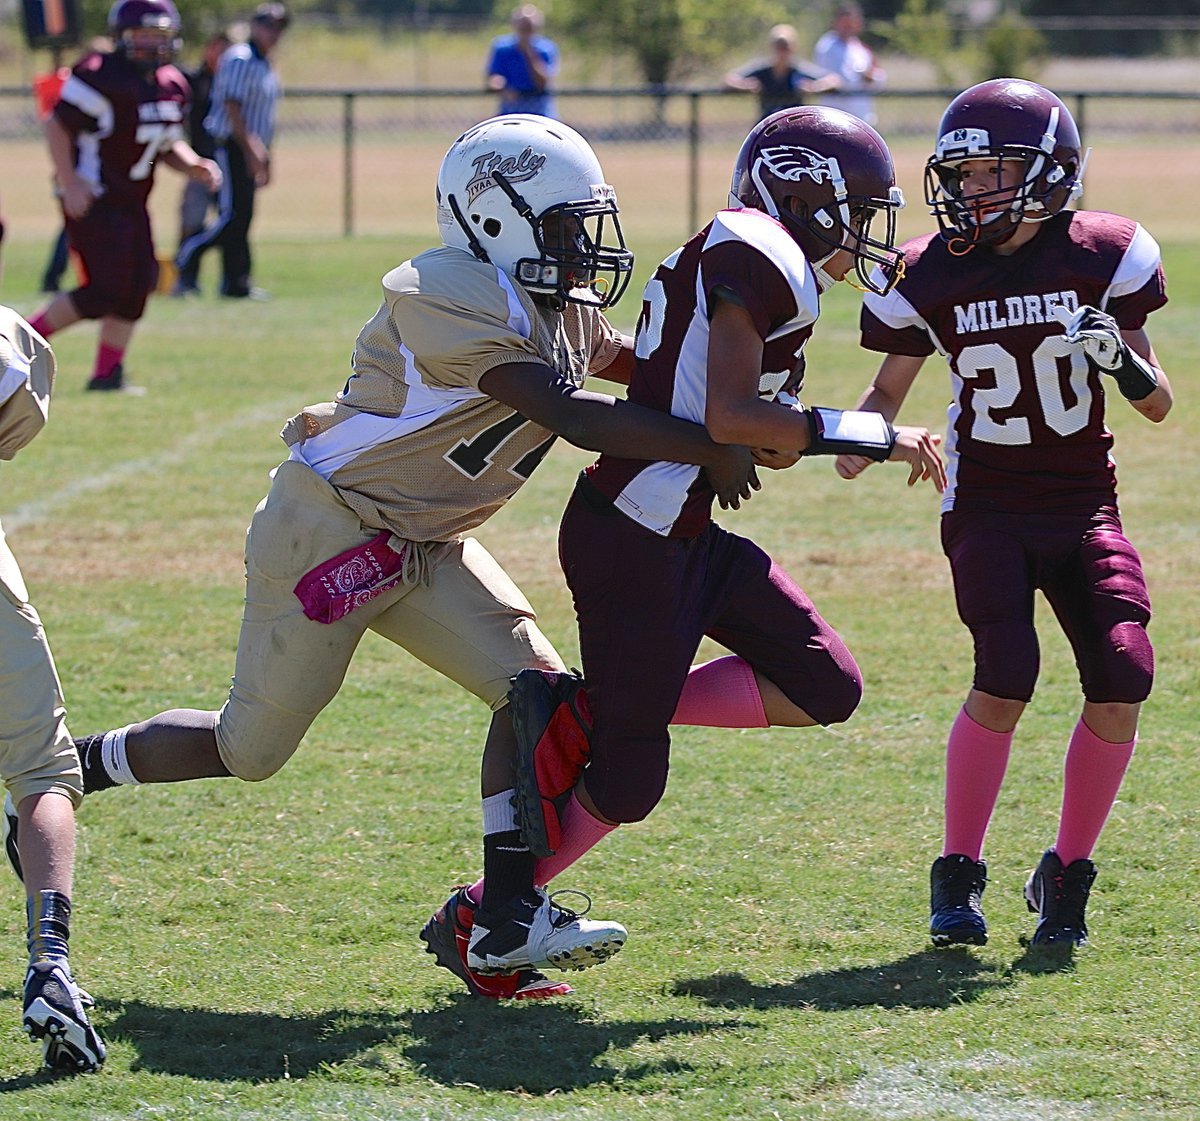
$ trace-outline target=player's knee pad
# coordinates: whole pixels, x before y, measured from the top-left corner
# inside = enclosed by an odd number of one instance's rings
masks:
[[[82,319],[93,320],[101,318],[112,313],[112,302],[109,296],[96,289],[94,285],[88,284],[75,290],[71,294],[71,300],[77,312]]]
[[[142,291],[134,293],[125,294],[115,301],[112,314],[118,318],[132,322],[138,321],[143,316],[149,293]]]
[[[226,761],[226,765],[230,770],[232,776],[247,782],[261,782],[274,776],[282,766],[282,762],[266,761],[260,758],[248,759],[243,758],[232,766]]]
[[[1125,621],[1113,625],[1094,649],[1086,667],[1082,671],[1084,694],[1088,700],[1097,703],[1118,703],[1135,704],[1144,701],[1150,694],[1154,676],[1154,654],[1145,626],[1139,622]]]
[[[1040,654],[1036,632],[1030,623],[1005,620],[971,626],[975,651],[975,667],[974,688],[997,697],[1027,702],[1032,698],[1040,666]]]
[[[92,320],[111,316],[132,322],[139,320],[143,316],[149,292],[140,285],[123,287],[118,289],[105,289],[92,282],[72,291],[71,298],[77,312],[83,319]]]

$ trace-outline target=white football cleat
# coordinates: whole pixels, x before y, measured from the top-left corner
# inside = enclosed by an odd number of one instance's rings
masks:
[[[497,912],[489,914],[481,908],[477,910],[467,954],[468,968],[484,975],[550,967],[562,970],[581,970],[599,964],[619,952],[627,938],[627,930],[618,923],[592,921],[556,902],[542,888],[534,888],[532,894],[514,897]]]

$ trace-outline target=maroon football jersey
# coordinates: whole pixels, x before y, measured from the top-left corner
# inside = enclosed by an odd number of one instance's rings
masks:
[[[1015,511],[1081,510],[1115,502],[1115,476],[1110,453],[1112,438],[1104,423],[1105,384],[1078,347],[1068,345],[1053,309],[1091,305],[1109,312],[1124,330],[1142,328],[1148,314],[1167,302],[1159,246],[1136,222],[1110,213],[1084,211],[1061,214],[1047,221],[1032,241],[1006,257],[984,249],[956,258],[938,235],[927,235],[905,244],[905,275],[888,296],[866,295],[861,320],[863,347],[890,354],[924,356],[940,351],[950,362],[952,392],[945,449],[950,474],[941,509],[973,505]]]
[[[82,178],[102,186],[110,204],[144,206],[150,193],[157,156],[183,137],[183,125],[190,96],[189,84],[179,70],[169,64],[146,76],[135,69],[122,55],[111,53],[90,53],[74,67],[54,111],[61,123],[75,136],[76,170]]]
[[[819,290],[813,270],[798,246],[780,223],[758,210],[726,210],[660,265],[646,287],[636,334],[637,367],[627,397],[640,404],[704,425],[708,379],[721,373],[707,369],[711,293],[718,287],[729,289],[748,311],[764,341],[760,394],[772,398],[802,366],[801,355],[819,312]],[[631,460],[605,455],[590,469],[592,482],[622,511],[657,534],[692,537],[708,524],[713,493],[698,466],[657,461]]]

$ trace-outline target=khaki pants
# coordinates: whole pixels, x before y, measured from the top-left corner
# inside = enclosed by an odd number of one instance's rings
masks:
[[[484,548],[474,539],[426,546],[428,582],[398,585],[331,625],[308,620],[293,590],[300,577],[317,565],[376,536],[379,530],[365,527],[329,484],[307,466],[290,460],[278,467],[271,490],[253,516],[246,543],[246,600],[232,688],[218,719],[216,734],[222,761],[233,774],[251,781],[269,778],[291,757],[313,720],[338,692],[355,649],[368,628],[385,637],[479,697],[494,711],[504,707],[510,678],[523,668],[564,669],[561,659],[536,625],[534,612],[523,594]]]
[[[0,526],[0,772],[17,806],[30,795],[54,791],[64,794],[78,806],[83,794],[82,776],[78,757],[66,726],[64,702],[60,683],[41,621],[29,598],[21,573]]]

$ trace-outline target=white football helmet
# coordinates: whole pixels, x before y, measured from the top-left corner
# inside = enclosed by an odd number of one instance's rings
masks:
[[[569,301],[604,308],[616,303],[632,276],[633,254],[627,249],[617,216],[618,210],[614,189],[604,181],[599,163],[589,144],[574,130],[558,121],[531,114],[509,114],[488,119],[468,130],[453,143],[443,159],[437,182],[437,217],[443,244],[469,251],[507,273],[530,293],[560,308]]]

